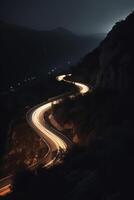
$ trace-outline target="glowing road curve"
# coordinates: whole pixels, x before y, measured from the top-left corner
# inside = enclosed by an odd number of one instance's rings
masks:
[[[61,133],[59,133],[50,126],[48,124],[45,120],[44,118],[45,112],[46,112],[52,108],[52,104],[58,103],[61,99],[60,97],[56,97],[58,98],[53,98],[54,100],[46,102],[36,106],[30,110],[28,112],[26,116],[27,120],[27,121],[29,124],[42,139],[46,144],[48,147],[48,151],[44,159],[45,159],[45,163],[44,167],[50,167],[52,166],[60,160],[60,159],[61,158],[57,159],[59,155],[61,155],[67,151],[70,144],[71,143],[67,137]],[[10,175],[0,180],[0,196],[3,196],[11,192],[12,188],[12,175]],[[83,95],[88,92],[90,91],[89,87],[84,84],[76,82],[73,82],[64,78],[72,75],[70,74],[66,75],[62,75],[57,77],[57,80],[60,81],[64,81],[69,83],[73,83],[75,85],[79,88],[79,93]],[[75,97],[75,93],[73,96]]]
[[[34,108],[30,111],[28,115],[27,120],[30,125],[41,137],[45,142],[47,145],[49,149],[48,155],[46,159],[47,161],[47,165],[46,163],[45,167],[49,167],[53,165],[55,160],[56,160],[57,155],[62,151],[62,152],[66,152],[68,148],[69,144],[68,143],[66,139],[65,141],[65,137],[66,136],[62,137],[62,133],[60,136],[53,132],[53,131],[49,125],[45,122],[44,117],[45,112],[46,112],[51,109],[52,104],[54,103],[58,103],[59,99],[56,99],[50,102],[47,102],[43,105],[37,106],[39,107]],[[88,92],[89,91],[89,87],[81,83],[74,82],[64,79],[68,76],[71,76],[71,74],[67,74],[69,75],[62,75],[57,77],[58,82],[59,81],[63,81],[64,80],[66,82],[75,84],[79,89],[79,91],[82,95]],[[57,152],[55,156],[52,156],[52,152]]]

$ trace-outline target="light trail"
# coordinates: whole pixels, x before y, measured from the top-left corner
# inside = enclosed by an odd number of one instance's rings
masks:
[[[49,160],[45,166],[46,167],[52,166],[56,158],[56,156],[52,158],[52,156],[50,156],[51,153],[52,155],[52,152],[57,151],[57,156],[60,152],[61,149],[64,152],[66,152],[68,148],[68,145],[66,141],[54,133],[53,132],[49,126],[49,129],[45,122],[44,117],[45,112],[46,112],[52,108],[52,104],[54,103],[54,104],[58,103],[60,99],[56,99],[52,101],[40,106],[37,108],[31,111],[31,113],[32,113],[30,118],[28,118],[28,122],[30,119],[30,123],[28,124],[32,125],[32,128],[34,128],[40,136],[44,138],[44,139],[48,145],[50,150],[49,155],[49,158],[51,158],[47,160]],[[69,81],[65,79],[67,76],[71,76],[71,74],[67,74],[69,75],[62,75],[57,77],[57,80],[60,81],[64,81],[66,82],[75,84],[79,89],[79,91],[82,95],[88,92],[89,91],[89,87],[81,83]]]
[[[11,184],[7,184],[7,185],[2,187],[1,189],[0,187],[0,196],[4,196],[10,193],[11,193]]]
[[[67,77],[72,75],[70,74],[66,75],[62,75],[57,77],[57,80],[60,81],[64,81],[69,83],[73,83],[74,85],[78,86],[78,87],[80,91],[79,91],[82,95],[85,94],[90,91],[90,90],[89,86],[86,85],[81,83],[75,82],[70,81],[65,79]]]
[[[1,179],[0,180],[0,196],[5,196],[7,194],[11,193],[12,189],[12,175],[5,177]]]
[[[51,153],[53,151],[57,151],[57,154],[60,153],[61,148],[65,153],[67,150],[67,145],[64,141],[64,140],[59,137],[55,134],[49,129],[48,130],[48,126],[47,128],[44,122],[46,121],[42,120],[43,118],[44,120],[44,113],[49,110],[51,109],[52,103],[53,102],[49,102],[49,103],[44,104],[46,105],[41,106],[35,110],[32,114],[32,122],[37,129],[39,130],[41,135],[46,141],[49,145],[51,149]],[[52,165],[55,160],[55,158],[53,158],[44,166],[48,167]]]
[[[52,104],[55,104],[61,101],[63,99],[59,98],[55,98],[54,100],[44,103],[46,104],[39,105],[31,109],[27,114],[27,120],[29,124],[37,133],[43,140],[45,142],[49,149],[44,159],[48,160],[47,161],[45,165],[45,167],[49,167],[53,166],[56,160],[57,156],[58,155],[62,152],[61,151],[65,153],[67,150],[69,145],[68,139],[65,140],[66,137],[60,133],[60,136],[53,131],[49,125],[45,122],[44,117],[45,112],[46,112],[52,108]],[[79,88],[79,93],[83,95],[90,91],[90,88],[84,84],[76,82],[74,82],[64,79],[67,77],[72,75],[70,74],[66,75],[62,75],[57,77],[58,82],[59,81],[63,81],[74,84],[75,85]],[[0,196],[4,196],[9,193],[11,192],[12,185],[11,183],[11,179],[12,175],[1,180],[0,187]],[[7,181],[4,185],[4,179],[7,179]],[[56,155],[53,155],[53,152],[56,152]],[[70,97],[73,95],[67,95]],[[75,94],[72,96],[75,97]]]
[[[87,93],[88,91],[89,93],[89,87],[83,84],[75,82],[75,85],[79,87],[80,91],[80,92],[82,95]]]

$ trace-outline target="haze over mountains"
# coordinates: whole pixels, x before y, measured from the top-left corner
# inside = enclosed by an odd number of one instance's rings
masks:
[[[74,100],[68,100],[74,103],[63,102],[63,110],[66,118],[74,127],[74,133],[78,138],[79,145],[73,147],[72,151],[64,158],[64,163],[47,171],[43,170],[39,170],[36,174],[28,172],[23,172],[16,180],[14,192],[8,197],[3,199],[42,199],[49,198],[47,199],[76,200],[81,200],[85,199],[96,200],[104,199],[111,200],[134,199],[133,185],[134,175],[134,110],[134,52],[134,13],[131,13],[126,19],[116,23],[112,30],[109,32],[107,36],[96,49],[86,55],[76,67],[72,68],[73,78],[80,79],[93,87],[93,91],[89,94],[75,98]],[[60,29],[60,33],[65,31]],[[55,32],[59,32],[57,28]]]
[[[101,40],[103,36],[102,34],[93,36],[80,36],[76,35],[70,31],[60,27],[56,29],[49,31],[40,31],[32,30],[27,28],[5,23],[5,22],[0,21],[0,39],[1,45],[1,58],[0,63],[2,72],[3,82],[1,79],[1,88],[7,87],[9,85],[22,80],[26,77],[33,76],[39,76],[48,77],[48,71],[54,67],[60,70],[67,68],[72,64],[76,62],[83,56],[88,52],[98,45]]]
[[[127,90],[131,90],[131,94],[132,93],[134,84],[134,78],[133,80],[134,71],[134,25],[133,27],[134,21],[134,12],[132,12],[126,19],[116,23],[113,28],[108,34],[106,37],[100,44],[96,49],[86,55],[82,60],[76,67],[74,70],[74,74],[76,74],[79,76],[83,77],[84,80],[89,83],[92,84],[97,87],[122,91]]]

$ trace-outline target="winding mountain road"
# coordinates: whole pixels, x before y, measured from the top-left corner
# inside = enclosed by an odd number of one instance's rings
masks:
[[[57,103],[61,100],[56,98],[55,99],[49,102],[44,103],[31,109],[27,114],[27,120],[29,124],[39,135],[44,141],[47,145],[49,149],[48,153],[46,157],[46,162],[45,167],[49,167],[54,165],[57,161],[56,158],[60,156],[58,155],[65,153],[68,149],[70,145],[71,141],[63,135],[62,134],[58,135],[54,131],[47,123],[44,119],[45,112],[46,112],[52,108],[53,103]],[[70,81],[65,79],[67,76],[71,76],[71,74],[67,74],[69,75],[62,75],[57,77],[57,80],[60,81],[64,81],[66,82],[75,84],[79,89],[79,91],[82,95],[88,92],[89,91],[89,87],[83,84],[75,82]]]
[[[46,144],[48,147],[48,151],[46,155],[45,156],[45,162],[44,167],[50,167],[59,162],[61,160],[60,159],[65,152],[67,152],[68,148],[70,148],[71,142],[66,136],[53,129],[45,120],[44,117],[45,113],[52,108],[52,105],[57,103],[62,99],[58,97],[50,101],[50,100],[46,102],[36,106],[28,111],[27,116],[26,114],[27,121],[28,123],[31,127],[42,139]],[[59,81],[63,81],[74,84],[75,85],[79,88],[79,93],[83,95],[88,92],[89,92],[90,88],[86,85],[81,83],[75,82],[73,82],[69,80],[66,78],[72,75],[70,74],[67,75],[62,75],[57,77],[58,82]],[[3,181],[0,182],[0,196],[4,196],[5,195],[11,191],[11,176],[7,177],[6,177],[2,180],[6,180],[5,183],[5,185]],[[73,94],[74,98],[76,94]]]

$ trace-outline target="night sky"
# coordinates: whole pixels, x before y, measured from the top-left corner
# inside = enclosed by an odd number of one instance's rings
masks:
[[[42,30],[52,29],[58,27],[63,27],[71,30],[79,34],[103,33],[109,31],[114,23],[119,20],[127,16],[134,8],[134,0],[0,0],[0,18],[8,22],[26,26],[31,27],[35,29]]]

